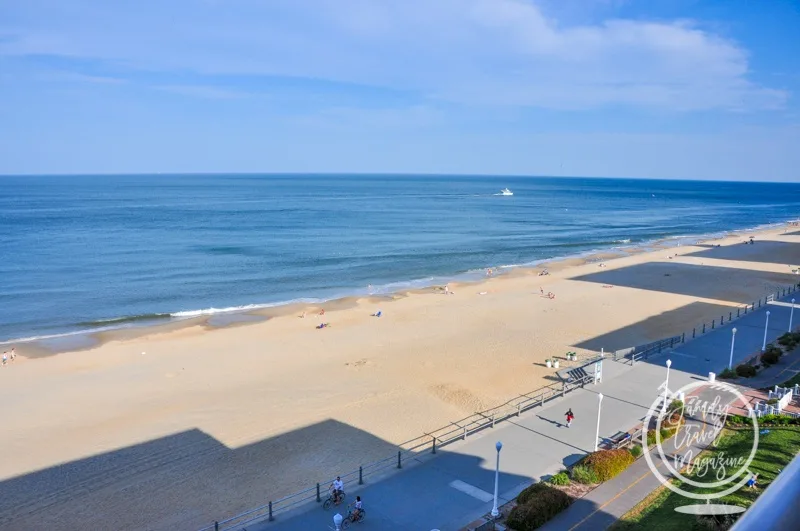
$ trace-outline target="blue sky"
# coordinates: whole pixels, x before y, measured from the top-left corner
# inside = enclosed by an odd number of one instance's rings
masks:
[[[0,173],[300,172],[466,173],[800,181],[800,108],[797,97],[800,82],[800,1],[782,0],[270,0],[11,0],[0,3]]]

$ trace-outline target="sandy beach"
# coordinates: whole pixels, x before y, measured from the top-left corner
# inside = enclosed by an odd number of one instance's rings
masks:
[[[542,363],[547,357],[615,350],[686,332],[799,280],[800,228],[782,227],[754,233],[745,232],[691,246],[662,248],[650,252],[616,253],[553,262],[536,269],[522,269],[475,284],[449,285],[452,296],[434,288],[382,298],[347,299],[318,306],[295,306],[259,311],[260,322],[217,328],[202,320],[154,328],[104,333],[96,348],[47,356],[27,344],[17,345],[18,359],[0,371],[0,399],[4,405],[0,441],[5,457],[0,463],[0,529],[195,529],[392,453],[398,444],[553,381],[555,374]],[[754,245],[742,243],[754,235]]]

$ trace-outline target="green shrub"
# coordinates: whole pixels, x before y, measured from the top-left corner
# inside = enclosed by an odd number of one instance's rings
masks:
[[[632,446],[629,450],[631,454],[634,458],[635,459],[642,455],[643,451],[642,446],[641,446],[637,444],[637,445]]]
[[[780,401],[776,398],[768,399],[766,403],[769,405],[774,405],[778,403]]]
[[[780,358],[780,354],[775,352],[775,350],[767,350],[761,355],[760,359],[762,363],[765,367],[768,367],[775,364],[779,362]]]
[[[796,418],[786,415],[764,415],[758,419],[759,427],[770,426],[800,425],[800,418]],[[744,426],[752,426],[753,422],[751,418],[738,415],[731,415],[727,417],[726,423],[731,426],[735,427]]]
[[[748,364],[741,364],[736,367],[736,374],[741,377],[746,377],[744,378],[752,377],[756,375],[756,368]]]
[[[649,447],[655,445],[657,441],[657,437],[656,432],[654,429],[652,429],[647,431],[647,446]]]
[[[738,377],[736,371],[728,368],[725,368],[718,376],[719,378],[724,379],[734,379]]]
[[[779,347],[771,343],[766,345],[764,352],[766,353],[768,352],[772,352],[778,355],[779,356],[783,354],[783,350]]]
[[[535,496],[530,498],[523,504],[518,504],[510,513],[506,520],[507,526],[516,531],[532,531],[540,527],[570,505],[572,500],[566,493],[561,490],[550,487],[541,483],[535,485],[544,485],[544,488],[539,490]]]
[[[726,424],[733,426],[752,426],[754,420],[748,416],[734,415],[729,415],[726,419]],[[761,424],[760,420],[758,424]]]
[[[668,405],[668,410],[672,416],[677,413],[682,415],[684,410],[684,404],[680,399],[675,399]]]
[[[794,349],[800,342],[800,332],[787,332],[778,339],[778,343],[783,346],[788,350]]]
[[[566,472],[559,472],[551,477],[549,480],[550,484],[562,486],[569,485],[570,479]]]
[[[595,472],[589,468],[583,465],[577,465],[572,468],[571,473],[572,480],[582,484],[586,484],[590,485],[599,483],[600,481]]]
[[[587,456],[583,462],[586,467],[594,471],[600,481],[606,481],[611,479],[623,471],[635,460],[629,451],[625,449],[613,449],[611,450],[600,450]]]
[[[531,499],[537,495],[541,492],[549,488],[544,482],[538,482],[531,485],[522,491],[518,496],[516,500],[519,505],[527,503]]]
[[[758,419],[759,423],[759,426],[777,426],[796,425],[800,424],[800,419],[795,418],[788,415],[765,415]]]

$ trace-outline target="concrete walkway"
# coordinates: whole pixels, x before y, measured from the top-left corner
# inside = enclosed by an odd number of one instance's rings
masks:
[[[604,363],[604,378],[601,384],[576,390],[542,408],[535,408],[512,421],[508,421],[439,450],[436,456],[426,454],[404,463],[404,470],[373,484],[345,486],[349,502],[361,495],[368,516],[357,528],[367,530],[429,530],[454,531],[491,511],[494,488],[495,442],[502,441],[499,483],[499,505],[511,500],[527,485],[556,473],[594,449],[599,393],[604,393],[599,432],[601,437],[628,430],[643,419],[652,403],[659,398],[666,375],[665,360],[669,357],[673,362],[668,385],[673,390],[706,377],[709,370],[719,370],[727,366],[730,349],[730,332],[727,326],[719,328],[668,353],[631,366],[609,360]],[[593,507],[597,518],[615,519],[624,505],[632,507],[638,494],[652,490],[654,478],[639,468],[640,459],[622,478],[640,472],[636,482],[615,481],[593,491],[595,498],[587,496],[572,507],[576,510],[584,505]],[[750,356],[762,345],[766,309],[771,311],[768,340],[773,340],[786,331],[788,308],[778,304],[766,306],[733,323],[737,328],[734,362]],[[276,520],[247,526],[248,531],[328,530],[332,528],[333,510],[326,512],[317,504],[309,504],[293,512],[277,515]],[[576,417],[570,429],[564,425],[564,412],[571,408]],[[617,495],[613,500],[602,498],[605,489]],[[346,507],[338,509],[345,516]],[[572,518],[570,510],[563,517]]]
[[[581,499],[576,501],[572,506],[542,527],[542,531],[586,531],[605,530],[644,499],[652,492],[662,485],[657,477],[651,471],[645,458],[641,457],[625,471],[610,481],[602,484]],[[795,374],[794,370],[800,366],[800,347],[784,356],[779,363],[759,374],[759,378],[745,379],[735,383],[748,398],[753,394],[752,389],[756,387],[769,387],[782,383]],[[657,452],[650,451],[655,466],[666,476],[666,464],[662,461]],[[692,446],[693,455],[697,455],[703,448]],[[756,392],[763,397],[766,393]]]

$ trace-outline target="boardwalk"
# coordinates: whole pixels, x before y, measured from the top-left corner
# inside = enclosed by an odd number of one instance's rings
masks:
[[[731,328],[737,328],[734,364],[755,354],[763,342],[765,311],[771,311],[768,340],[773,340],[787,330],[789,309],[784,303],[776,302],[666,353],[631,366],[607,360],[604,367],[604,380],[601,384],[580,389],[556,401],[441,450],[436,456],[427,455],[408,463],[404,470],[376,483],[362,486],[347,485],[349,502],[358,494],[363,498],[369,518],[357,528],[381,530],[435,529],[454,531],[491,511],[494,486],[495,441],[502,441],[499,489],[501,504],[512,499],[532,481],[549,476],[594,449],[599,392],[604,394],[600,424],[601,437],[627,430],[639,422],[659,395],[658,389],[666,377],[665,360],[671,359],[670,388],[675,389],[707,377],[709,371],[718,372],[727,366],[730,350]],[[612,484],[606,487],[620,493],[614,504],[603,506],[606,501],[587,498],[578,502],[602,528],[656,486],[650,471],[642,470],[636,488]],[[334,511],[325,512],[318,504],[310,504],[292,513],[279,515],[274,522],[264,522],[248,526],[247,531],[325,530],[331,528]],[[564,425],[564,412],[571,408],[576,417],[570,429]],[[644,466],[641,459],[626,477]],[[567,529],[581,521],[573,519]],[[581,524],[581,529],[598,529]]]

